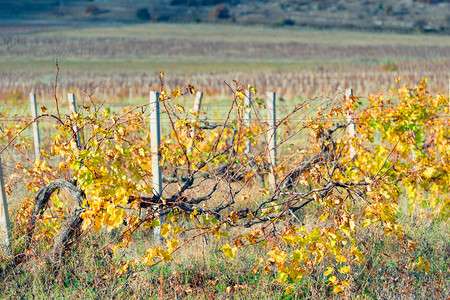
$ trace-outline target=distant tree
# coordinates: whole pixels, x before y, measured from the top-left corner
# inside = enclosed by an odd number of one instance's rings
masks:
[[[223,3],[227,3],[230,1],[224,0],[199,0],[199,4],[203,6],[211,6]]]
[[[136,11],[136,16],[139,20],[146,21],[151,20],[151,16],[147,8],[141,8]]]
[[[98,8],[99,7],[93,4],[91,4],[86,7],[85,12],[88,15],[97,15],[102,11]]]
[[[414,24],[415,25],[413,25],[416,30],[420,32],[423,32],[425,28],[428,24],[426,20],[422,19],[418,19]]]
[[[416,0],[419,2],[429,4],[434,4],[449,2],[449,0]]]
[[[393,9],[392,5],[388,4],[386,4],[382,6],[383,10],[386,15],[391,15]]]
[[[172,0],[171,3],[171,5],[179,5],[198,6],[212,6],[224,3],[228,3],[235,4],[239,2],[240,1],[233,1],[233,3],[231,3],[231,0]]]
[[[225,19],[230,18],[230,16],[228,8],[225,4],[221,3],[223,4],[218,4],[211,10],[210,15],[212,18],[219,19]]]
[[[295,25],[295,21],[290,19],[282,19],[280,20],[273,25],[275,26],[291,26]]]
[[[170,5],[185,5],[187,4],[187,0],[171,0]]]
[[[187,0],[187,5],[190,6],[197,6],[199,5],[199,1],[197,0]]]

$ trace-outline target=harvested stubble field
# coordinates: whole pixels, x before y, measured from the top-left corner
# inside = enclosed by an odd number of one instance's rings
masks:
[[[108,102],[135,97],[145,97],[150,89],[156,89],[159,85],[157,74],[161,70],[165,72],[167,80],[166,87],[171,88],[189,83],[210,95],[225,95],[230,91],[224,83],[234,80],[245,84],[250,83],[263,91],[276,91],[279,96],[289,99],[296,97],[308,98],[320,95],[328,96],[340,92],[349,87],[353,88],[357,96],[387,90],[398,76],[406,78],[412,83],[428,77],[432,91],[445,91],[449,80],[446,75],[450,66],[450,42],[446,36],[418,35],[403,35],[384,33],[361,33],[342,31],[323,31],[282,29],[258,27],[153,24],[132,26],[63,28],[56,26],[25,29],[8,25],[10,30],[0,33],[0,97],[5,100],[24,99],[32,88],[45,99],[52,96],[55,71],[54,60],[58,57],[60,64],[59,93],[70,90],[85,91]]]

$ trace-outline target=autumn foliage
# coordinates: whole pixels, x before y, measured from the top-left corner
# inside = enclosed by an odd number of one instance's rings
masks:
[[[259,117],[265,105],[256,88],[236,82],[230,87],[234,96],[227,114],[217,123],[179,104],[178,98],[196,92],[193,86],[166,91],[161,73],[160,106],[167,116],[171,131],[163,139],[160,151],[165,183],[163,195],[153,195],[149,125],[147,105],[125,109],[120,114],[98,105],[93,99],[76,114],[69,116],[60,115],[58,110],[49,113],[43,107],[40,122],[53,122],[55,131],[50,146],[41,151],[41,161],[29,161],[27,167],[17,163],[14,183],[25,183],[29,194],[15,218],[17,236],[33,233],[28,249],[18,248],[18,252],[28,251],[38,244],[50,248],[64,224],[65,216],[75,213],[75,208],[65,204],[57,193],[52,194],[47,210],[39,212],[37,225],[29,227],[34,194],[55,179],[71,180],[85,195],[84,203],[77,209],[82,220],[81,233],[69,246],[83,248],[82,238],[91,231],[117,230],[111,245],[114,252],[129,246],[138,230],[160,226],[164,242],[147,250],[140,263],[151,266],[172,260],[180,248],[202,236],[223,239],[222,253],[231,259],[243,248],[261,245],[265,250],[252,271],[271,274],[285,284],[287,294],[294,292],[296,283],[309,278],[326,280],[331,293],[345,293],[352,285],[348,275],[360,272],[366,264],[364,245],[357,235],[363,230],[379,229],[395,238],[407,257],[407,268],[428,272],[430,265],[426,259],[414,255],[415,242],[406,235],[397,221],[399,215],[414,210],[423,212],[428,218],[447,219],[449,210],[450,138],[448,97],[428,93],[426,79],[413,88],[403,84],[397,79],[397,87],[386,94],[373,94],[364,99],[351,97],[322,108],[318,107],[315,115],[296,121],[316,99],[297,104],[287,116],[279,116],[279,151],[286,154],[277,166],[270,166],[267,157],[268,147],[264,142],[267,129],[264,117]],[[2,134],[3,141],[18,152],[24,154],[31,145],[20,133],[29,123],[11,125]],[[312,205],[319,214],[316,224],[303,224],[298,213]],[[277,187],[259,186],[255,177],[266,177],[270,172],[277,176]],[[348,113],[352,113],[357,135],[352,138],[347,135]],[[250,109],[256,117],[249,127],[243,123],[243,114]],[[74,124],[84,136],[81,145],[77,145]],[[245,90],[250,90],[252,107],[244,105]],[[252,153],[245,153],[247,140],[252,146]],[[245,192],[250,187],[258,191],[251,195]],[[354,149],[356,155],[351,157],[349,149]],[[159,216],[164,216],[162,225]]]

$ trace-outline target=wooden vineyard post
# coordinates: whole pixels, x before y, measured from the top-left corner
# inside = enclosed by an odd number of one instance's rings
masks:
[[[196,112],[197,114],[197,118],[198,120],[198,115],[200,112],[200,108],[202,103],[203,93],[199,91],[197,91],[195,95],[194,102],[193,110],[195,114]]]
[[[68,99],[70,112],[73,114],[76,114],[77,112],[75,99],[75,95],[73,93],[69,93],[68,95],[67,93]],[[78,126],[74,124],[73,129],[76,134],[76,138],[77,146],[80,150],[81,147],[81,144],[80,139]]]
[[[195,115],[194,120],[194,121],[199,119],[200,109],[202,103],[203,93],[199,91],[197,91],[195,95],[194,102],[193,111]],[[195,141],[192,141],[189,145],[187,151],[189,153],[191,153],[194,142]],[[194,129],[191,133],[191,138],[194,139],[194,138],[196,134],[196,130]]]
[[[251,94],[249,90],[245,90],[244,106],[246,110],[248,109],[244,115],[244,125],[248,128],[251,124]],[[264,173],[262,172],[261,167],[257,164],[253,158],[250,158],[248,161],[249,165],[254,169],[256,173],[255,172],[256,179],[260,188],[264,189],[265,187]],[[247,140],[246,143],[245,154],[250,156],[251,152],[251,144],[250,140]]]
[[[10,224],[8,207],[3,176],[3,171],[2,162],[0,156],[0,186],[1,190],[0,195],[1,195],[0,210],[0,239],[1,247],[5,254],[9,255],[11,253],[10,242]]]
[[[32,124],[33,129],[34,145],[35,155],[35,159],[36,161],[40,161],[40,154],[41,150],[40,143],[39,124],[37,120],[36,121],[37,116],[37,112],[36,97],[34,93],[30,93],[30,102],[31,112],[33,120],[33,126]]]
[[[354,119],[354,111],[349,109],[347,112],[346,118],[348,125],[347,130],[348,134],[351,139],[355,137],[356,133],[356,125]],[[345,92],[345,100],[349,100],[353,95],[353,90],[349,88]],[[353,145],[351,143],[349,150],[351,160],[352,159],[356,156],[356,153]]]
[[[250,126],[251,118],[251,94],[249,90],[246,90],[245,92],[244,105],[246,112],[244,115],[244,124],[247,128],[247,130]],[[247,154],[247,155],[251,153],[251,144],[249,139],[248,141],[247,139],[246,144],[245,154]]]
[[[270,164],[269,183],[272,188],[276,188],[276,177],[274,168],[275,168],[277,162],[276,159],[277,152],[276,149],[277,146],[276,141],[276,94],[270,91],[267,95],[267,113],[268,131],[267,136],[268,134],[268,160]]]
[[[160,128],[160,115],[159,96],[158,92],[150,91],[150,126],[151,142],[152,164],[153,188],[153,193],[158,196],[162,196],[162,175],[160,163],[161,155],[159,150],[161,141]],[[165,219],[159,216],[160,226],[155,227],[154,232],[154,237],[155,241],[159,243],[163,241],[161,234],[161,225]]]

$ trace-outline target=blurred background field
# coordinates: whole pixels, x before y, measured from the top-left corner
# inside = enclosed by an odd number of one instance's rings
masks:
[[[55,59],[59,59],[60,71],[58,86],[58,96],[74,90],[77,94],[77,99],[83,99],[85,93],[110,104],[132,102],[140,98],[147,98],[148,91],[159,87],[158,71],[164,71],[166,75],[166,88],[170,89],[191,84],[206,95],[215,98],[229,95],[230,91],[226,84],[235,80],[245,85],[251,84],[258,88],[262,94],[266,91],[275,91],[279,97],[290,100],[299,97],[303,99],[319,96],[331,97],[349,87],[353,88],[355,95],[364,96],[370,93],[387,91],[399,75],[409,83],[414,83],[427,76],[431,91],[446,92],[448,84],[447,73],[450,66],[450,39],[444,35],[418,35],[330,30],[326,31],[300,28],[277,28],[260,26],[254,27],[230,25],[148,23],[150,24],[104,26],[84,25],[78,28],[61,28],[55,25],[37,29],[31,26],[25,30],[21,26],[9,25],[0,35],[0,98],[2,102],[11,104],[27,100],[29,91],[35,91],[40,102],[52,98],[56,71]]]

